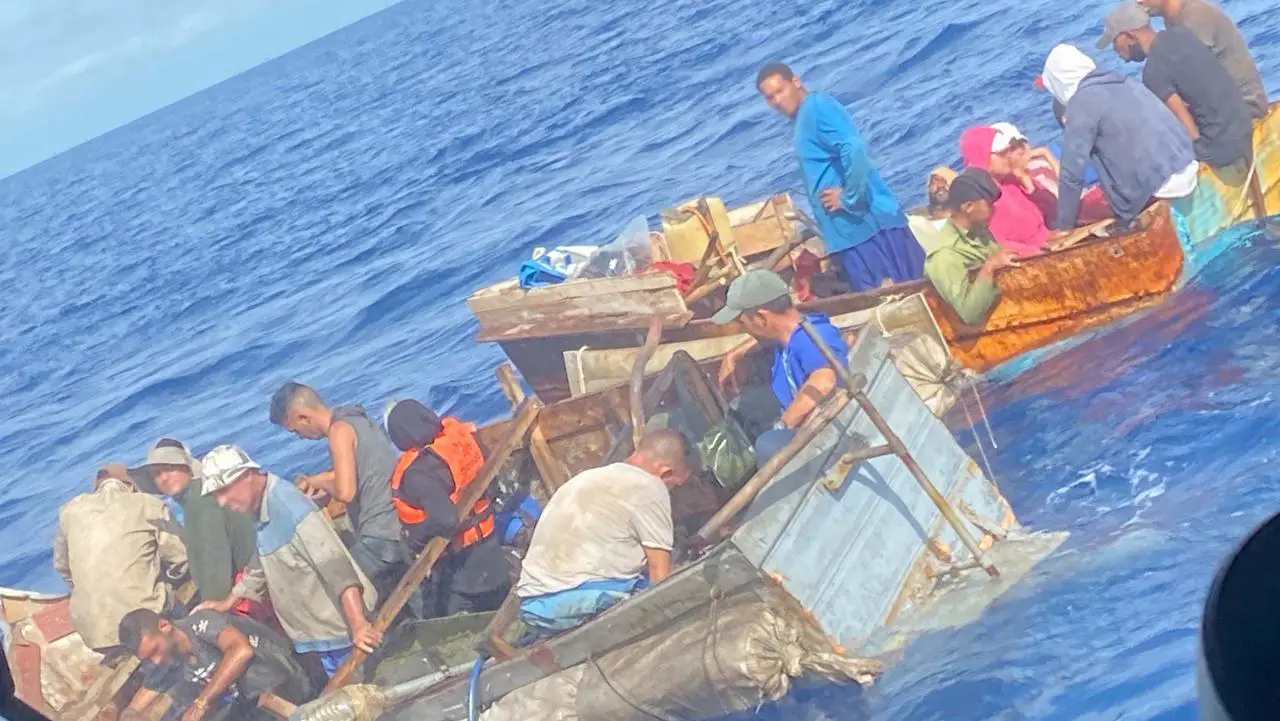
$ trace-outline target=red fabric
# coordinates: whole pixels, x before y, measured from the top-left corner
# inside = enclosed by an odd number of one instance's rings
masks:
[[[792,297],[796,302],[808,302],[814,300],[815,296],[812,290],[811,278],[821,270],[821,261],[816,255],[806,248],[796,257],[793,264],[795,272],[791,283]]]
[[[689,262],[658,261],[649,266],[651,271],[668,273],[676,278],[678,291],[683,294],[690,292],[697,269]]]
[[[255,601],[248,599],[241,599],[232,608],[232,613],[251,618],[275,630],[282,630],[275,615],[273,606],[269,598],[265,598],[261,601]],[[236,573],[233,579],[233,585],[239,582],[244,574],[243,570]]]
[[[1039,207],[1024,192],[1020,183],[1015,179],[997,179],[1001,189],[1001,196],[994,205],[994,212],[988,224],[991,233],[999,243],[1021,257],[1039,252],[1048,241],[1049,231]]]
[[[965,167],[971,167],[988,170],[990,166],[990,158],[994,141],[998,133],[994,128],[984,126],[969,128],[963,132],[960,139],[960,150]]]
[[[1095,185],[1086,189],[1082,196],[1079,208],[1077,221],[1078,225],[1087,225],[1115,217],[1114,213],[1100,186]]]

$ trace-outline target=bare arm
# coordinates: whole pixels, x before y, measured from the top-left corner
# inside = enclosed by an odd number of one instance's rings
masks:
[[[213,705],[215,701],[223,695],[232,684],[244,674],[256,654],[247,636],[234,626],[227,624],[218,634],[216,642],[222,653],[222,658],[215,668],[209,681],[194,701],[195,705],[207,708]]]
[[[669,577],[671,572],[671,550],[644,547],[643,549],[647,560],[648,574],[651,583],[657,584]]]
[[[352,633],[353,645],[367,653],[371,653],[381,642],[381,633],[377,632],[368,621],[365,615],[363,600],[360,586],[350,586],[343,591],[341,595],[342,609]]]
[[[733,348],[723,357],[718,375],[718,381],[723,388],[731,388],[734,384],[734,375],[737,364],[741,359],[759,345],[758,340],[749,337],[748,340]]]
[[[332,483],[330,487],[332,499],[346,504],[351,503],[356,496],[357,486],[356,450],[357,440],[354,428],[344,421],[335,421],[330,429],[328,442],[332,465]]]
[[[837,383],[837,377],[835,371],[829,367],[816,370],[811,373],[791,403],[783,413],[780,420],[788,428],[798,427],[809,415],[823,399],[828,396]]]
[[[1191,139],[1195,141],[1200,139],[1200,132],[1197,124],[1185,103],[1177,93],[1171,94],[1165,104],[1186,129]]]

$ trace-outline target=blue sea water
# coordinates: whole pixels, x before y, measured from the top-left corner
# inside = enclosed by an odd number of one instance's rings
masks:
[[[1107,2],[775,2],[768,0],[632,3],[410,0],[398,6],[0,183],[0,394],[8,407],[0,438],[0,585],[60,590],[49,561],[56,506],[89,486],[93,468],[112,458],[134,463],[161,434],[181,436],[199,449],[234,440],[282,476],[320,468],[325,452],[267,424],[267,398],[290,377],[318,386],[331,400],[369,404],[411,395],[480,420],[500,414],[507,406],[491,377],[500,353],[470,341],[474,326],[462,302],[471,289],[510,276],[533,246],[606,241],[629,219],[708,191],[737,204],[798,186],[786,124],[753,95],[753,72],[767,60],[791,61],[812,86],[833,92],[852,109],[891,185],[905,198],[919,199],[928,167],[956,159],[955,139],[966,124],[1011,119],[1035,140],[1053,128],[1047,98],[1030,85],[1049,47],[1062,39],[1090,45]],[[1070,543],[974,624],[921,637],[868,695],[824,690],[805,703],[831,718],[1044,719],[1194,718],[1192,670],[1198,609],[1215,565],[1236,539],[1280,504],[1275,467],[1278,250],[1259,239],[1221,255],[1191,286],[1144,318],[1064,353],[987,391],[1000,450],[993,460],[1000,483],[1026,526],[1072,531]],[[1275,92],[1280,51],[1280,7],[1266,0],[1228,0]]]

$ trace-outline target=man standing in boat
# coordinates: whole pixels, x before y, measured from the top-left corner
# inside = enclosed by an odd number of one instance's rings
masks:
[[[501,546],[492,502],[483,498],[470,510],[456,506],[464,490],[477,479],[485,463],[485,451],[475,433],[475,426],[451,417],[442,418],[417,400],[402,400],[387,408],[385,425],[392,442],[403,452],[390,480],[394,503],[402,528],[403,537],[415,558],[433,537],[452,538],[447,551],[423,585],[423,618],[436,618],[459,613],[497,610],[511,586],[513,565]],[[471,519],[465,527],[459,521],[471,512]]]
[[[784,64],[769,64],[757,74],[757,88],[772,108],[795,121],[794,145],[806,191],[827,251],[839,261],[854,291],[871,291],[889,282],[896,283],[921,278],[925,254],[909,229],[903,210],[869,157],[867,146],[845,108],[835,98],[824,93],[809,92],[792,70]]]
[[[326,673],[332,676],[345,661],[354,646],[368,653],[381,642],[381,633],[368,621],[367,614],[374,609],[378,596],[320,509],[299,489],[266,472],[239,447],[225,444],[214,448],[202,459],[203,493],[213,496],[224,509],[256,515],[258,556],[222,605],[232,604],[242,598],[261,598],[268,591],[281,625],[299,654],[315,653]]]
[[[774,272],[762,269],[752,269],[733,281],[728,290],[726,306],[714,315],[714,321],[722,325],[737,322],[753,339],[731,350],[723,359],[719,376],[722,385],[732,382],[737,362],[761,343],[768,343],[775,349],[771,375],[771,386],[783,412],[774,427],[756,440],[756,454],[761,464],[778,452],[795,434],[795,430],[836,386],[837,376],[818,347],[801,326],[801,319],[807,317],[827,344],[840,359],[847,356],[848,348],[839,331],[825,314],[817,313],[802,314],[792,301],[787,283]]]
[[[1163,18],[1166,27],[1183,26],[1192,31],[1220,60],[1241,91],[1252,118],[1260,119],[1266,116],[1269,108],[1269,101],[1256,64],[1250,53],[1247,42],[1240,30],[1221,8],[1206,0],[1136,0],[1150,16]]]
[[[384,430],[370,419],[363,408],[356,406],[327,407],[315,389],[299,383],[287,382],[275,393],[271,401],[270,420],[304,439],[327,441],[331,463],[330,469],[318,474],[299,477],[298,487],[310,496],[325,495],[345,509],[356,533],[350,552],[364,572],[373,582],[379,594],[385,596],[397,583],[406,566],[400,535],[400,524],[393,506],[390,481],[397,462],[397,456]]]

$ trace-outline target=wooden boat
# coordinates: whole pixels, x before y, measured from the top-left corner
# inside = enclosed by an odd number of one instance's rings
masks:
[[[1031,554],[1014,539],[1018,525],[1009,504],[919,399],[889,359],[890,342],[876,333],[863,333],[850,352],[850,367],[865,378],[866,407],[834,397],[789,459],[737,517],[729,537],[679,568],[671,578],[572,631],[485,667],[476,690],[487,721],[592,718],[623,720],[671,717],[708,718],[749,709],[783,696],[798,678],[822,678],[844,683],[867,682],[881,665],[865,655],[885,650],[880,633],[893,621],[926,608],[937,585],[987,572],[1000,574],[992,588],[1004,588],[1064,538],[1046,536]],[[620,386],[545,407],[533,432],[549,452],[538,458],[532,444],[510,463],[545,480],[622,456],[629,450],[627,388]],[[432,676],[439,664],[422,664],[415,680],[389,688],[354,686],[299,710],[300,719],[390,718],[435,721],[467,719],[468,679]],[[682,409],[680,430],[693,435],[722,417],[708,378],[688,356],[683,355],[644,383],[652,417]],[[699,534],[739,506],[741,496],[704,479],[672,494],[679,547],[700,523]],[[946,501],[937,506],[903,460],[887,452],[877,417],[901,440]],[[485,439],[494,443],[509,429],[509,421],[484,428]],[[959,514],[958,527],[948,522],[943,506]],[[991,569],[996,558],[1019,560]],[[558,467],[545,473],[548,459]]]
[[[638,718],[631,707],[593,695],[589,671],[607,675],[608,684],[625,683],[650,708],[708,709],[707,716],[747,709],[784,695],[798,676],[867,683],[881,665],[862,656],[885,648],[876,636],[893,620],[927,608],[935,586],[1000,566],[994,595],[1062,540],[1056,536],[1027,555],[1010,536],[1018,526],[1009,504],[916,395],[889,359],[890,342],[876,333],[862,333],[849,353],[865,406],[842,390],[822,407],[778,466],[741,486],[726,487],[704,472],[672,493],[678,545],[689,548],[693,536],[717,542],[705,553],[688,557],[672,578],[573,631],[484,669],[479,701],[496,704],[485,718],[560,719],[566,708],[577,708],[583,717]],[[59,721],[110,721],[137,688],[132,665],[105,668],[71,631],[66,599],[5,591],[6,648],[21,698]],[[501,448],[518,435],[519,444],[501,468],[498,484],[533,484],[542,496],[551,493],[572,474],[628,455],[632,441],[631,389],[620,386],[548,406],[521,397],[512,372],[500,374],[513,402],[538,408],[533,422],[521,424],[522,412],[478,431],[488,448]],[[452,641],[435,636],[392,639],[373,676],[378,685],[352,686],[300,710],[299,719],[376,718],[465,719],[466,679],[440,672],[474,648],[468,641],[488,620],[486,616],[448,619]],[[709,377],[685,354],[639,386],[647,425],[667,424],[694,441],[728,417]],[[937,504],[905,462],[886,449],[895,436],[943,501]],[[733,671],[712,673],[703,663],[710,632],[716,640],[710,646]],[[678,678],[652,675],[656,656],[666,669],[687,668]],[[746,380],[767,378],[766,366],[746,363]]]
[[[827,312],[849,333],[873,319],[885,330],[906,331],[945,348],[945,353],[966,369],[983,373],[1022,355],[1154,305],[1187,280],[1219,250],[1211,242],[1225,228],[1255,218],[1246,191],[1250,174],[1244,171],[1224,172],[1204,167],[1194,195],[1172,203],[1156,203],[1142,215],[1140,231],[1116,238],[1095,238],[1065,250],[1041,254],[998,277],[1001,298],[981,326],[963,324],[925,280],[867,293],[843,294],[801,306]],[[701,361],[717,357],[746,338],[734,328],[721,328],[694,313],[668,275],[651,274],[617,279],[573,281],[551,288],[523,291],[510,282],[479,291],[467,301],[480,324],[477,340],[498,343],[536,393],[549,403],[623,381],[649,319],[656,314],[664,318],[663,345],[653,360],[657,365],[682,349]],[[1255,126],[1256,175],[1260,178],[1268,214],[1280,213],[1280,106]],[[753,248],[758,256],[787,242],[785,225],[769,240],[753,234]],[[945,358],[932,362],[940,380],[955,373]]]

